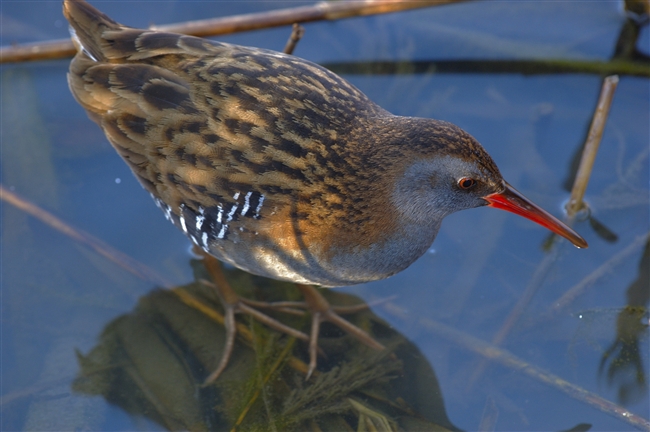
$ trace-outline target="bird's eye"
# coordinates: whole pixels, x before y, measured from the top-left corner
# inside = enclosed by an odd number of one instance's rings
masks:
[[[458,185],[461,189],[465,189],[466,190],[471,188],[475,186],[477,182],[475,179],[467,177],[463,177],[458,181]]]

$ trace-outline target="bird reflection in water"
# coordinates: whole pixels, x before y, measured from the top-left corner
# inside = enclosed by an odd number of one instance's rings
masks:
[[[227,337],[214,291],[202,281],[209,277],[201,261],[193,260],[196,282],[169,290],[156,290],[141,298],[133,312],[119,317],[106,326],[97,345],[86,355],[78,354],[81,370],[73,386],[76,392],[100,396],[134,416],[141,416],[170,430],[266,430],[273,423],[278,430],[356,430],[360,422],[388,423],[391,428],[377,430],[458,430],[448,419],[435,373],[417,347],[367,309],[349,316],[352,323],[369,331],[388,348],[379,352],[363,345],[333,326],[324,327],[319,343],[326,356],[321,358],[320,368],[308,382],[303,379],[307,367],[305,343],[278,333],[252,320],[249,326],[240,325],[239,334],[229,367],[213,384],[206,386],[200,384],[221,355],[220,350]],[[300,298],[300,293],[292,284],[254,276],[236,269],[226,269],[225,275],[239,294],[270,301]],[[328,290],[324,297],[335,304],[356,306],[361,300],[348,294]],[[303,329],[310,321],[303,316],[282,314],[284,322]]]

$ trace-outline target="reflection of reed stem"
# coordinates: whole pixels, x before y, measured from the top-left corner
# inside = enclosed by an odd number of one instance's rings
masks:
[[[140,278],[144,280],[153,282],[164,287],[170,287],[173,285],[153,270],[123,253],[113,248],[91,235],[64,222],[55,216],[21,197],[15,193],[10,191],[0,184],[0,200],[5,201],[23,211],[38,219],[42,222],[76,241],[89,247],[112,262]]]
[[[618,76],[614,75],[605,78],[602,85],[601,92],[582,154],[580,164],[574,182],[569,202],[567,206],[568,217],[572,220],[576,214],[583,206],[583,199],[590,177],[602,137],[604,129],[616,88],[619,80]]]
[[[478,429],[480,431],[495,431],[499,415],[499,409],[494,397],[492,394],[488,394],[484,408],[482,416]]]
[[[602,277],[611,273],[613,268],[622,263],[627,262],[627,258],[639,249],[650,240],[650,232],[637,237],[632,243],[612,257],[583,279],[567,291],[556,301],[552,305],[544,316],[544,318],[549,318],[555,315],[566,307],[589,287]]]
[[[335,2],[323,1],[313,5],[275,10],[264,12],[209,19],[152,27],[153,30],[178,33],[202,37],[214,36],[246,31],[270,28],[294,24],[326,20],[335,20],[354,17],[389,13],[424,7],[435,6],[458,2],[467,0],[422,0],[418,1],[406,0],[365,1]],[[4,63],[59,59],[72,57],[76,52],[71,40],[66,39],[5,47],[0,49],[0,64]]]
[[[443,324],[427,318],[422,318],[418,320],[419,325],[433,333],[446,339],[459,346],[512,369],[521,372],[538,381],[562,392],[575,399],[585,403],[628,424],[643,430],[650,430],[650,422],[620,406],[546,371],[524,361],[505,350],[460,331],[447,326]],[[401,310],[391,307],[392,303],[384,306],[390,313],[394,313],[404,319],[409,319]]]

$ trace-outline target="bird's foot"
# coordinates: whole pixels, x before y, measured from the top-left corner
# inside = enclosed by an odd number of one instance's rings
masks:
[[[379,350],[386,348],[366,332],[343,318],[339,314],[319,292],[315,287],[307,285],[296,284],[304,296],[307,309],[312,313],[312,321],[311,332],[309,340],[309,354],[310,360],[306,379],[309,379],[316,368],[317,363],[318,341],[318,337],[321,323],[327,321],[331,322],[369,347]],[[351,308],[338,308],[342,313],[359,310],[358,306]]]
[[[210,255],[204,254],[204,265],[212,277],[214,284],[205,282],[215,288],[224,308],[224,323],[226,330],[226,341],[221,359],[218,366],[204,381],[204,385],[208,385],[215,381],[223,372],[227,366],[233,350],[236,334],[235,313],[245,313],[271,328],[309,343],[309,362],[306,380],[310,378],[317,366],[318,346],[318,337],[321,323],[328,321],[354,337],[369,347],[380,350],[385,348],[365,331],[346,320],[339,314],[354,313],[369,308],[367,304],[344,307],[333,307],[313,286],[296,284],[305,298],[305,302],[260,302],[240,298],[231,287],[224,276],[220,262]],[[309,335],[288,326],[258,310],[259,309],[271,309],[280,312],[303,315],[307,309],[312,315],[311,331]]]
[[[365,331],[341,317],[342,315],[355,313],[370,309],[371,304],[364,303],[352,306],[332,306],[318,291],[314,286],[295,284],[301,291],[306,301],[301,302],[293,301],[264,302],[243,299],[239,300],[252,308],[270,309],[279,312],[296,315],[304,315],[306,310],[312,313],[312,324],[309,341],[309,348],[310,360],[306,379],[309,379],[316,367],[318,346],[317,342],[321,323],[327,321],[337,326],[369,347],[380,350],[384,347]],[[394,296],[371,303],[375,305],[394,299]]]
[[[291,327],[290,327],[250,306],[236,294],[224,276],[220,262],[210,255],[204,254],[204,265],[212,277],[214,284],[204,281],[215,289],[220,299],[224,309],[224,324],[226,331],[226,340],[223,353],[218,366],[204,381],[203,386],[208,385],[215,381],[220,376],[227,366],[233,351],[237,329],[236,331],[235,313],[244,313],[251,316],[260,322],[278,331],[289,335],[306,342],[310,340],[308,335]]]

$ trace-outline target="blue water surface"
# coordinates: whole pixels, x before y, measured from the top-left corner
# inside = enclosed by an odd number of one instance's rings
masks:
[[[635,430],[631,424],[502,364],[491,363],[470,383],[484,358],[426,326],[429,319],[490,342],[548,254],[542,247],[549,232],[521,217],[484,207],[448,216],[431,250],[405,271],[389,279],[343,289],[368,301],[397,296],[373,310],[419,349],[437,374],[448,417],[459,429],[477,430],[490,400],[497,406],[496,430],[565,430],[582,423],[592,424],[592,430]],[[557,260],[546,270],[542,285],[502,347],[525,361],[648,419],[648,315],[638,339],[643,384],[629,371],[610,380],[600,368],[603,354],[616,339],[617,317],[630,302],[632,283],[648,274],[648,259],[642,260],[649,227],[650,86],[647,77],[621,76],[586,196],[593,217],[618,237],[614,242],[604,240],[585,218],[573,226],[591,245],[582,251],[563,241],[556,245]],[[133,416],[102,399],[70,391],[70,385],[80,369],[74,350],[87,354],[110,321],[128,312],[157,285],[139,278],[3,200],[1,235],[1,290],[2,430],[154,430],[162,427],[146,418]],[[88,233],[147,266],[175,286],[193,281],[190,244],[181,232],[168,223],[93,122],[72,97],[65,82],[69,59],[2,65],[0,114],[2,185],[74,227]],[[437,118],[453,122],[475,136],[494,158],[505,178],[533,201],[562,219],[571,162],[584,142],[603,79],[597,73],[487,73],[476,70],[463,73],[389,74],[350,73],[343,75],[385,109],[399,115]],[[306,33],[294,54],[321,64],[382,61],[533,60],[609,61],[625,21],[622,2],[494,2],[470,2],[385,15],[306,24]],[[97,1],[93,4],[118,21],[136,27],[302,6],[310,3],[270,1]],[[2,45],[68,37],[59,1],[1,1]],[[222,36],[221,41],[281,50],[290,32],[289,27]],[[542,317],[567,290],[585,283],[585,292],[549,320]],[[648,27],[642,31],[638,48],[648,54]]]

